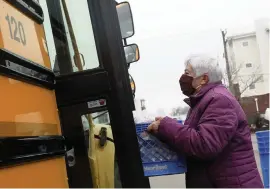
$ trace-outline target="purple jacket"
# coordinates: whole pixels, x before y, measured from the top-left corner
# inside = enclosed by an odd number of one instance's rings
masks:
[[[220,83],[205,85],[197,94],[190,97],[188,103],[191,107],[184,125],[178,124],[176,120],[166,117],[161,122],[159,127],[158,134],[162,139],[170,144],[187,157],[186,187],[189,188],[240,188],[263,188],[262,181],[256,163],[252,145],[250,132],[245,115],[240,105],[227,89]]]

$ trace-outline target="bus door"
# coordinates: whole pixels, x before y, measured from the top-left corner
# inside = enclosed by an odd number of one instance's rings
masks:
[[[115,1],[111,0],[82,0],[78,1],[70,0],[47,0],[39,3],[48,9],[46,13],[49,18],[45,25],[46,37],[49,51],[56,77],[56,95],[58,108],[60,116],[62,131],[68,144],[67,167],[69,182],[69,187],[92,187],[92,182],[91,169],[88,158],[87,147],[82,121],[82,116],[94,115],[98,112],[108,111],[107,118],[111,124],[116,152],[116,158],[118,163],[122,187],[149,188],[149,183],[148,178],[144,177],[143,168],[141,162],[132,111],[134,106],[128,73]],[[82,65],[77,65],[79,61]]]

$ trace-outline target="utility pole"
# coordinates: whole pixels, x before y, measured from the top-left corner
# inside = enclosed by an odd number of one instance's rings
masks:
[[[232,80],[232,76],[231,74],[229,62],[228,57],[227,48],[226,44],[227,46],[227,42],[226,37],[227,31],[221,30],[223,42],[224,50],[224,55],[226,63],[226,70],[228,77],[229,87],[230,91],[234,94],[233,84]]]

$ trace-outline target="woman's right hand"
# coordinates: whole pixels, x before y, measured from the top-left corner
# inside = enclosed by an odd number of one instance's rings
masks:
[[[155,121],[160,121],[164,118],[162,117],[157,117],[156,116]]]
[[[160,121],[164,118],[162,117],[156,117],[154,122],[149,125],[147,129],[148,132],[151,133],[157,134],[160,123]]]

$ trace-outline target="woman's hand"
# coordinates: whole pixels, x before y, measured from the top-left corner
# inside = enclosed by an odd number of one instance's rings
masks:
[[[164,118],[162,117],[157,117],[156,116],[155,121],[160,121]]]
[[[152,133],[157,134],[160,123],[160,121],[164,118],[160,117],[156,117],[154,122],[149,125],[147,129],[148,132]]]

